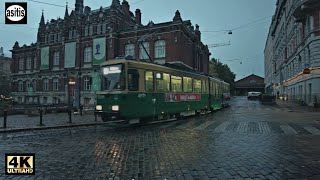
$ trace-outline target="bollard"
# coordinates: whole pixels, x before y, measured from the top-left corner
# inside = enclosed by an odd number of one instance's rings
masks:
[[[39,110],[40,116],[40,126],[43,126],[43,110],[41,109]]]
[[[97,122],[97,112],[94,112],[95,122]]]
[[[71,110],[70,108],[68,112],[69,116],[69,122],[71,125],[72,121]]]
[[[3,128],[6,128],[7,124],[7,110],[4,110],[4,121]]]

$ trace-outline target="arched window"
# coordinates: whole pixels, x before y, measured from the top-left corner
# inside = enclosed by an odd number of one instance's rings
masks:
[[[127,44],[125,47],[125,56],[132,56],[132,58],[135,58],[135,48],[134,44]]]
[[[148,55],[149,53],[149,42],[143,42],[142,44],[144,45],[142,46],[140,43],[139,48],[140,46],[139,50],[140,48],[139,55],[139,59],[149,59]],[[144,48],[142,47],[144,46]]]
[[[155,58],[165,58],[166,54],[165,47],[165,41],[163,40],[159,40],[155,42]]]

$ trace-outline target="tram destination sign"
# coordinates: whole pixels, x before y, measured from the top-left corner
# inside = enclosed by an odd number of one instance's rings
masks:
[[[166,93],[165,96],[165,102],[174,102],[191,101],[200,101],[201,99],[201,94],[185,93]]]

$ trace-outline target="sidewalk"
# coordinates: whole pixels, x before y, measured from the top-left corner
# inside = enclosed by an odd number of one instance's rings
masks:
[[[37,116],[30,117],[26,115],[13,115],[7,116],[7,121],[6,128],[4,128],[4,119],[2,116],[0,119],[0,133],[11,132],[15,132],[35,130],[54,129],[71,127],[86,126],[91,126],[96,125],[103,124],[100,117],[97,117],[97,121],[95,121],[95,119],[94,115],[82,115],[84,116],[76,115],[72,115],[72,123],[69,123],[69,117],[67,113],[53,113],[51,114],[45,114],[44,113],[42,122],[43,124],[44,125],[40,126],[40,118],[41,117]]]
[[[288,111],[299,112],[320,112],[320,108],[315,108],[312,106],[306,106],[308,105],[303,106],[294,101],[286,101],[277,99],[276,101],[277,105],[278,105],[288,110]]]

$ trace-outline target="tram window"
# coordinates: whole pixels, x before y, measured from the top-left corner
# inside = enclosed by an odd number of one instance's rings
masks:
[[[201,80],[194,80],[194,92],[197,93],[201,93],[201,83],[202,85]]]
[[[170,90],[170,75],[165,73],[157,73],[156,76],[156,88],[158,92],[169,92]]]
[[[207,86],[207,81],[202,81],[202,85],[203,93],[207,93],[206,84]]]
[[[188,77],[183,77],[183,88],[184,92],[190,92],[188,93],[192,92],[192,79]]]
[[[182,77],[176,76],[171,76],[171,87],[173,92],[182,92]]]
[[[131,91],[138,91],[139,89],[139,73],[137,69],[129,69],[128,72],[128,89]]]
[[[153,76],[153,72],[150,71],[146,71],[145,74],[145,90],[148,92],[153,92],[154,88]]]

